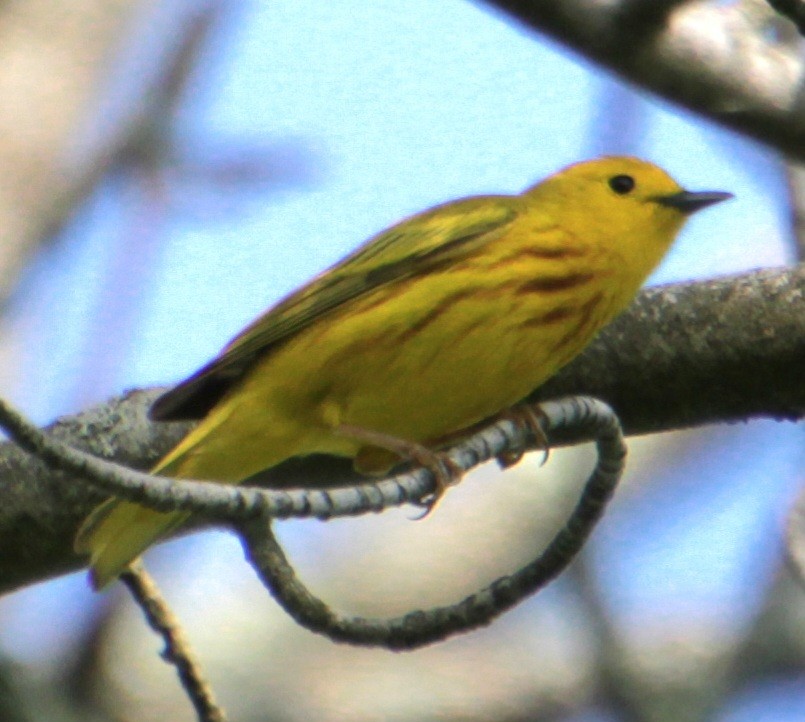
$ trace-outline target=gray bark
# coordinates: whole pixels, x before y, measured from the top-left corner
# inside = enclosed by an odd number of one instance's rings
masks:
[[[794,421],[805,417],[805,266],[772,269],[701,282],[669,285],[645,290],[625,313],[602,332],[581,356],[532,396],[538,399],[581,392],[600,397],[614,407],[629,434],[647,433],[717,422],[733,422],[761,417]],[[72,540],[79,524],[101,497],[80,480],[51,470],[10,443],[0,444],[0,591],[7,591],[80,568],[84,561],[72,552]],[[136,469],[147,469],[191,428],[186,424],[158,424],[147,421],[146,411],[160,389],[133,391],[75,415],[64,417],[48,428],[57,439]],[[282,477],[284,485],[303,479],[309,484],[331,484],[355,479],[347,461],[313,456],[304,460],[293,460],[265,475],[263,484]]]

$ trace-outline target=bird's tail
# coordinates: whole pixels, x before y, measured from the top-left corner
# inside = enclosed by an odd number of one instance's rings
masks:
[[[250,425],[255,421],[247,414],[235,415],[236,405],[231,403],[214,410],[151,470],[152,474],[176,478],[207,480],[219,483],[237,484],[262,469],[273,466],[290,456],[306,453],[311,446],[297,421],[283,423],[282,416],[271,426],[272,434],[270,439],[262,437],[260,429],[265,425],[259,416],[257,432]],[[186,522],[189,516],[186,512],[157,512],[134,503],[112,498],[99,506],[88,517],[77,534],[74,546],[77,553],[89,554],[92,585],[99,590],[109,584],[152,544]],[[237,433],[252,440],[252,446],[245,445],[240,454],[230,448]],[[236,423],[230,423],[232,417]]]
[[[75,537],[74,548],[78,554],[89,554],[90,578],[94,589],[102,589],[117,578],[130,564],[152,544],[185,522],[191,514],[184,512],[158,512],[128,501],[112,498],[97,507],[86,519]],[[212,423],[203,423],[189,434],[152,469],[150,473],[177,478],[203,478],[193,451],[195,446],[226,416],[221,415]]]
[[[188,512],[157,512],[134,503],[112,498],[96,508],[84,522],[77,535],[74,546],[76,552],[90,554],[90,577],[92,586],[99,591],[113,581],[143,552],[153,543],[186,521],[189,516]]]

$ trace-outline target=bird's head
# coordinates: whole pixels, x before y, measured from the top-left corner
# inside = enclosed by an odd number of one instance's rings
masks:
[[[577,163],[562,170],[528,190],[525,195],[546,206],[559,225],[584,242],[617,254],[642,274],[647,275],[661,260],[686,220],[692,213],[732,197],[731,193],[719,191],[689,191],[682,188],[671,176],[654,164],[636,158],[613,156]]]

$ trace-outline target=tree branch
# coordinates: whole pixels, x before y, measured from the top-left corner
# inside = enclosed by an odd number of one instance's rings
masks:
[[[600,0],[485,0],[490,5],[530,27],[548,35],[627,80],[736,131],[749,135],[797,159],[805,159],[805,116],[801,89],[804,67],[799,47],[786,47],[769,39],[764,31],[776,18],[770,8],[765,15],[745,3],[661,2],[650,0],[645,2]]]
[[[584,353],[533,395],[532,400],[582,393],[600,398],[611,404],[622,421],[627,434],[640,434],[718,422],[734,422],[760,416],[780,420],[800,420],[805,412],[805,263],[788,269],[769,269],[694,283],[673,284],[647,289],[639,294],[634,304],[610,325]]]
[[[769,5],[779,13],[795,24],[799,33],[805,36],[805,3],[801,0],[768,0]]]
[[[534,395],[539,398],[584,393],[601,398],[614,406],[628,433],[645,433],[708,423],[762,417],[797,420],[805,415],[805,266],[783,269],[773,269],[703,282],[670,285],[642,291],[634,305],[604,331],[580,357]],[[83,518],[103,496],[69,474],[55,473],[11,443],[0,446],[0,593],[79,568],[84,562],[72,552],[72,539]],[[188,431],[188,424],[155,424],[148,421],[146,411],[160,390],[134,391],[76,415],[59,419],[48,432],[60,441],[136,469],[148,469]],[[348,462],[325,457],[288,461],[262,478],[265,483],[292,486],[302,478],[322,484],[348,483],[355,477]]]
[[[165,646],[161,655],[165,661],[175,667],[183,688],[194,708],[200,722],[226,722],[226,715],[215,699],[211,688],[201,669],[200,665],[190,647],[181,626],[151,577],[141,565],[137,564],[121,576],[121,580],[128,589],[137,604],[141,609],[150,627],[161,636]]]
[[[10,442],[0,446],[0,588],[4,591],[79,568],[82,562],[72,551],[72,542],[80,520],[105,496],[74,476],[49,470],[45,464]],[[48,427],[48,433],[55,439],[98,456],[138,469],[148,469],[191,428],[186,424],[153,425],[147,421],[147,410],[160,390],[130,392],[78,414],[60,419]]]
[[[144,473],[103,459],[55,440],[21,415],[4,400],[0,399],[0,425],[21,448],[53,469],[73,474],[106,493],[161,512],[184,511],[218,522],[233,524],[260,519],[315,518],[321,520],[365,514],[408,503],[431,506],[430,502],[422,503],[437,493],[437,477],[434,470],[421,466],[381,480],[357,477],[350,486],[326,490],[307,486],[296,489],[260,489],[248,480],[240,485],[185,478],[178,479]],[[610,418],[615,413],[600,401],[584,396],[575,396],[547,402],[526,410],[539,426],[538,434],[531,424],[513,419],[511,413],[469,430],[448,449],[442,452],[444,461],[451,468],[463,473],[494,458],[508,465],[528,451],[541,446],[547,432],[561,441],[582,443],[600,437],[599,424],[590,422],[602,415],[602,408]]]

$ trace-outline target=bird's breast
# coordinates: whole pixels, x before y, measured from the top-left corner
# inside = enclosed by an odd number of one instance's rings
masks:
[[[531,257],[506,269],[504,262],[482,270],[466,262],[438,274],[378,290],[301,340],[295,353],[301,366],[309,367],[308,378],[326,380],[319,394],[330,418],[338,418],[341,422],[418,441],[438,438],[489,417],[519,401],[548,378],[589,340],[597,327],[604,296],[596,277],[582,266],[556,263],[547,272],[541,258]]]

